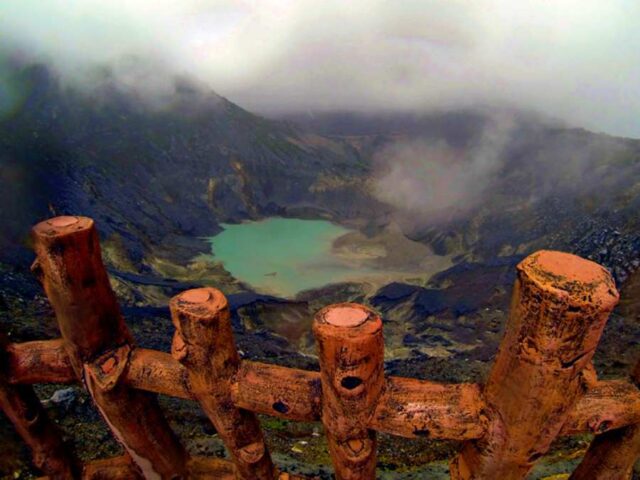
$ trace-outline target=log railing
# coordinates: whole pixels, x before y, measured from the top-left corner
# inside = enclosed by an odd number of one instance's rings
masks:
[[[324,426],[337,479],[375,479],[377,431],[409,438],[423,437],[464,441],[463,447],[451,464],[452,479],[523,479],[556,437],[588,432],[597,435],[571,479],[629,479],[640,450],[640,367],[629,380],[598,381],[591,362],[605,323],[619,297],[610,274],[598,264],[562,252],[540,251],[520,262],[505,336],[486,384],[448,384],[384,375],[382,321],[376,313],[361,304],[329,305],[316,315],[313,326],[320,364],[320,373],[243,360],[239,357],[231,331],[229,307],[223,294],[212,287],[185,291],[171,300],[170,311],[176,330],[170,354],[136,347],[121,315],[102,262],[94,221],[83,217],[56,217],[34,226],[33,235],[37,258],[32,270],[39,277],[58,319],[62,339],[11,344],[0,337],[0,406],[32,450],[35,465],[51,478],[116,479],[133,478],[164,479],[211,478],[252,480],[297,478],[279,471],[272,462],[255,413],[297,421],[321,421]],[[124,446],[125,456],[81,464],[66,446],[29,385],[36,383],[69,383],[81,381],[117,440]],[[156,393],[198,401],[227,447],[231,461],[190,457],[169,426],[157,404]]]

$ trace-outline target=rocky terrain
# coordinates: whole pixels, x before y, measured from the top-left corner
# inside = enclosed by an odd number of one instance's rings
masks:
[[[610,267],[623,294],[621,304],[609,322],[595,362],[601,376],[624,376],[639,357],[640,237],[637,215],[640,199],[640,142],[564,127],[523,113],[512,113],[513,123],[485,189],[459,213],[431,223],[384,200],[376,189],[380,154],[396,142],[433,142],[457,153],[472,149],[494,117],[487,111],[372,118],[347,114],[267,120],[180,78],[170,102],[154,107],[116,88],[105,75],[92,95],[63,86],[45,66],[16,66],[11,76],[22,92],[22,107],[0,122],[0,222],[0,322],[14,341],[57,337],[55,322],[41,290],[28,271],[32,259],[27,232],[37,221],[57,213],[93,216],[101,233],[104,257],[127,320],[141,346],[168,351],[173,330],[166,305],[171,295],[196,285],[215,285],[229,296],[238,346],[247,358],[311,369],[317,369],[310,324],[314,311],[332,302],[355,301],[369,304],[384,315],[387,373],[451,382],[483,380],[502,335],[517,261],[538,248],[552,248],[574,252]],[[204,256],[210,245],[201,238],[218,233],[220,224],[272,216],[325,218],[359,230],[354,234],[363,249],[378,248],[380,241],[391,252],[382,263],[390,269],[407,267],[423,249],[447,257],[434,276],[410,282],[333,284],[286,299],[258,294],[224,270],[224,266]],[[79,387],[43,386],[37,391],[84,459],[114,455],[119,450]],[[326,445],[318,425],[296,425],[264,418],[268,440],[279,464],[329,479]],[[458,445],[424,440],[413,442],[383,437],[380,456],[383,478],[445,478],[447,461]],[[198,407],[191,403],[162,398],[166,413],[192,453],[222,456],[225,451]],[[27,453],[3,418],[0,433],[6,454],[0,455],[0,478],[32,478]],[[542,463],[532,479],[565,472],[577,461],[589,438],[564,439]],[[342,239],[334,249],[352,254],[349,239]]]

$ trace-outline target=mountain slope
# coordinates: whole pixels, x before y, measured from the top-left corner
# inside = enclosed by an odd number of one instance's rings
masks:
[[[24,257],[24,237],[33,223],[52,214],[81,214],[96,218],[104,238],[117,234],[122,240],[134,263],[140,261],[146,246],[171,241],[172,236],[194,237],[214,234],[219,228],[216,223],[276,214],[324,216],[345,219],[367,216],[376,206],[364,191],[352,186],[347,179],[365,177],[368,167],[347,143],[302,134],[289,125],[254,116],[214,93],[202,91],[185,81],[176,81],[176,91],[168,103],[153,107],[105,82],[89,94],[63,87],[44,66],[31,66],[14,72],[14,81],[28,87],[21,110],[0,122],[0,161],[2,166],[0,200],[3,206],[0,217],[5,227],[0,246],[2,259],[9,262]]]
[[[350,113],[339,113],[287,116],[287,120],[295,121],[310,131],[330,135],[332,139],[350,142],[365,158],[372,159],[374,172],[382,169],[383,181],[379,183],[384,189],[409,190],[409,194],[381,195],[397,201],[391,216],[400,222],[406,234],[430,245],[440,253],[452,253],[472,261],[490,261],[497,256],[529,253],[537,249],[552,248],[571,251],[593,259],[611,268],[620,284],[638,267],[634,263],[640,256],[640,231],[637,214],[640,203],[640,141],[614,137],[560,125],[555,122],[522,112],[484,109],[465,111],[422,114],[391,114],[369,115]],[[450,189],[454,191],[447,211],[435,208]],[[392,170],[401,165],[399,174],[384,179],[384,169]],[[445,155],[452,168],[433,155]],[[509,128],[495,128],[506,120]],[[402,208],[413,202],[413,208]]]
[[[501,339],[517,261],[537,248],[558,248],[590,257],[612,268],[622,289],[622,305],[608,323],[595,363],[601,374],[622,376],[636,362],[640,326],[637,321],[640,241],[637,213],[640,202],[640,143],[558,126],[524,115],[515,115],[514,126],[496,157],[490,174],[463,185],[484,187],[452,215],[432,219],[432,204],[412,212],[380,200],[380,158],[398,145],[432,146],[451,155],[463,172],[475,161],[474,149],[493,120],[491,112],[460,112],[396,118],[346,116],[319,118],[300,127],[254,116],[222,98],[181,79],[169,101],[153,106],[105,81],[89,93],[63,87],[42,65],[15,69],[11,74],[14,83],[25,86],[21,105],[0,120],[0,298],[0,320],[15,341],[59,336],[52,312],[28,269],[32,257],[26,236],[31,225],[52,214],[82,214],[97,219],[104,252],[127,321],[142,347],[167,349],[173,333],[166,306],[169,295],[205,283],[224,288],[229,298],[236,341],[246,358],[306,368],[317,368],[311,353],[315,351],[309,325],[314,313],[325,304],[350,301],[369,304],[382,313],[385,323],[386,373],[445,381],[482,381]],[[451,256],[455,264],[423,284],[391,283],[373,292],[363,284],[340,284],[300,293],[294,301],[257,294],[238,284],[219,266],[199,268],[192,258],[209,246],[198,237],[217,233],[220,223],[272,215],[325,218],[352,225],[368,236],[400,226],[407,235]],[[116,444],[98,435],[99,417],[81,398],[60,424],[76,438],[86,457],[116,454]],[[195,405],[175,403],[166,406],[188,447],[213,449],[211,432],[193,430],[207,423],[194,411]],[[449,458],[456,446],[447,445],[425,460],[418,455],[428,451],[425,444],[394,443],[383,437],[393,468]],[[288,455],[292,447],[280,423],[266,427],[277,455]],[[449,185],[423,175],[417,189]],[[409,177],[420,177],[423,158],[418,157]],[[296,456],[292,463],[307,459],[316,473],[318,459]],[[384,184],[402,193],[408,185]],[[318,441],[310,428],[304,441]],[[389,243],[400,251],[408,242]],[[214,268],[217,278],[211,280],[207,268]]]

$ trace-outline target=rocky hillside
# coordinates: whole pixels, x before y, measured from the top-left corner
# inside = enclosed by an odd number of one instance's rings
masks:
[[[94,217],[98,221],[103,238],[118,237],[133,265],[142,263],[148,245],[173,244],[184,247],[197,236],[212,235],[218,231],[217,223],[271,215],[322,216],[343,220],[368,217],[377,205],[351,179],[366,177],[368,167],[356,150],[345,143],[302,133],[290,125],[265,119],[251,114],[216,94],[204,91],[184,80],[176,80],[174,95],[162,105],[149,105],[129,93],[123,92],[106,79],[91,91],[79,91],[63,86],[46,67],[38,65],[15,69],[10,80],[21,88],[21,106],[0,122],[0,196],[3,233],[0,239],[0,260],[25,262],[25,240],[30,224],[53,214],[81,214]]]
[[[560,125],[555,122],[522,112],[484,110],[410,115],[370,115],[345,113],[285,116],[310,131],[330,136],[334,140],[348,141],[366,158],[375,160],[388,151],[389,145],[434,145],[450,153],[459,154],[473,168],[478,156],[485,155],[488,168],[478,170],[477,183],[472,174],[462,186],[473,190],[479,182],[483,189],[475,196],[462,196],[464,205],[454,205],[451,214],[443,215],[436,221],[424,220],[422,211],[399,212],[406,233],[413,238],[428,243],[441,253],[453,253],[468,260],[487,262],[498,256],[525,254],[541,248],[554,248],[574,252],[610,267],[621,285],[636,268],[640,254],[640,227],[636,213],[640,204],[640,141],[614,137]],[[509,125],[490,146],[500,145],[489,152],[477,148],[496,120],[507,117]],[[438,187],[425,180],[424,186]],[[437,203],[437,196],[425,197]]]
[[[421,212],[399,212],[376,188],[380,157],[393,145],[419,141],[423,145],[444,146],[466,161],[474,162],[475,148],[496,115],[491,110],[408,116],[339,114],[292,117],[284,121],[273,121],[251,114],[223,98],[182,79],[176,79],[174,94],[161,104],[150,105],[132,93],[119,90],[106,74],[91,91],[77,91],[61,84],[45,66],[15,67],[9,79],[20,87],[21,105],[0,121],[0,197],[3,234],[0,238],[0,262],[25,263],[31,257],[25,246],[29,225],[51,214],[83,214],[97,218],[103,238],[118,248],[118,270],[154,273],[147,258],[151,250],[160,248],[176,262],[185,262],[207,247],[196,237],[217,233],[219,222],[276,215],[328,218],[353,225],[369,233],[399,219],[406,234],[432,246],[437,252],[457,255],[460,260],[489,261],[497,256],[525,254],[540,247],[575,251],[610,266],[622,283],[634,269],[640,245],[636,212],[640,202],[640,142],[555,125],[528,114],[510,112],[511,127],[495,157],[491,173],[469,184],[484,184],[481,193],[465,201],[464,209],[433,222]],[[439,201],[432,195],[426,203]]]
[[[496,112],[461,112],[412,116],[362,116],[353,114],[298,116],[274,122],[245,111],[229,101],[185,80],[175,80],[175,91],[165,103],[150,105],[130,92],[120,90],[105,75],[90,92],[63,86],[45,66],[16,67],[7,76],[20,95],[17,107],[0,118],[0,322],[15,341],[58,336],[49,306],[28,270],[32,258],[27,234],[31,225],[53,214],[80,214],[95,218],[102,236],[103,251],[125,315],[141,346],[169,349],[172,330],[165,301],[180,290],[207,283],[223,287],[231,303],[237,343],[247,358],[316,369],[314,349],[308,330],[313,313],[330,302],[366,302],[382,313],[388,354],[387,373],[446,381],[482,381],[502,335],[515,265],[523,256],[540,247],[578,252],[611,268],[623,292],[621,308],[611,317],[595,363],[602,375],[623,375],[637,361],[639,303],[640,227],[636,215],[640,205],[640,142],[570,128],[512,111],[509,132],[489,157],[491,168],[477,171],[480,177],[466,176],[451,216],[430,210],[405,211],[397,203],[385,199],[401,198],[410,186],[419,199],[424,184],[379,182],[396,158],[383,159],[399,145],[427,152],[445,152],[458,164],[453,179],[469,170],[475,174],[476,153]],[[293,301],[255,293],[237,282],[220,265],[194,260],[208,245],[199,238],[219,232],[219,223],[277,215],[328,219],[358,228],[364,236],[399,228],[409,237],[449,256],[454,264],[421,284],[396,282],[375,289],[363,284],[337,284],[301,293]],[[71,405],[58,405],[55,385],[38,390],[86,460],[115,454],[119,451],[79,387],[65,393]],[[326,446],[314,426],[264,420],[271,449],[279,456],[279,464],[328,478]],[[438,470],[445,477],[445,463],[458,446],[444,442],[410,443],[382,436],[382,478],[415,478]],[[191,453],[223,455],[223,448],[195,406],[178,400],[165,402],[167,412]],[[0,475],[22,469],[21,477],[29,479],[28,455],[6,422],[0,423],[0,435],[10,439],[10,465],[0,459]],[[561,446],[573,463],[586,443],[585,438]],[[567,471],[562,459],[545,474]],[[427,175],[419,179],[427,186],[441,187]],[[394,188],[400,198],[380,190],[380,185]],[[438,195],[427,196],[434,204],[442,203]]]

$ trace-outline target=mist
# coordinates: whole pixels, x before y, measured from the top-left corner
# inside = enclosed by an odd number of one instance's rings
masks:
[[[637,155],[637,141],[602,135],[592,135],[580,129],[568,129],[514,113],[493,111],[487,112],[483,126],[469,138],[457,145],[444,139],[437,140],[419,134],[394,138],[374,154],[373,191],[377,199],[393,207],[392,218],[407,232],[435,226],[451,225],[460,220],[481,219],[483,215],[530,215],[538,205],[551,198],[560,201],[576,202],[596,208],[614,210],[626,193],[636,182],[635,176],[629,173],[629,165]]]
[[[556,2],[489,0],[480,2],[439,0],[395,2],[379,0],[276,1],[186,0],[122,1],[5,0],[0,6],[0,28],[5,56],[49,63],[67,84],[92,89],[96,69],[107,68],[123,88],[132,89],[151,100],[172,93],[174,76],[187,76],[252,111],[273,116],[282,112],[343,110],[381,112],[445,110],[489,105],[530,110],[593,130],[640,138],[640,28],[640,4],[634,1],[561,0]]]
[[[418,138],[396,141],[377,152],[374,159],[375,169],[374,191],[378,199],[396,208],[396,220],[402,224],[421,225],[443,223],[461,218],[479,205],[488,194],[492,179],[496,177],[505,160],[503,152],[511,139],[511,133],[514,127],[514,120],[507,115],[494,116],[471,145],[464,148],[454,148],[444,141],[434,142]]]

